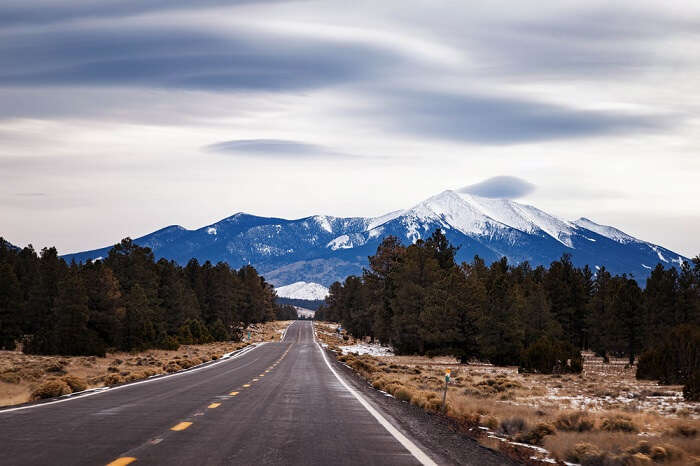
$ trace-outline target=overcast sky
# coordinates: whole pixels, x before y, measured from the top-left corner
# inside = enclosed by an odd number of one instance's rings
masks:
[[[484,195],[511,197],[571,220],[584,216],[693,257],[700,252],[700,7],[698,0],[652,1],[453,2],[423,1],[87,0],[4,0],[0,5],[0,235],[18,245],[55,245],[63,253],[105,246],[129,235],[136,237],[172,223],[197,228],[241,211],[262,215],[296,218],[319,213],[340,216],[371,216],[406,207],[444,190],[473,185]]]

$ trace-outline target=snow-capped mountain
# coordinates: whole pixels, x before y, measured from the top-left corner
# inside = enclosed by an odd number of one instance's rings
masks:
[[[284,298],[308,300],[321,300],[325,299],[329,292],[328,288],[316,283],[309,283],[302,281],[276,288],[277,295]]]
[[[476,254],[489,263],[505,256],[513,263],[528,261],[534,265],[548,265],[566,253],[570,254],[574,263],[580,266],[587,264],[593,268],[604,266],[611,272],[632,274],[639,280],[643,280],[657,263],[677,267],[687,258],[660,246],[637,239],[613,227],[598,224],[584,217],[574,221],[563,220],[534,207],[509,200],[485,198],[447,190],[407,209],[389,213],[383,216],[343,218],[319,215],[295,220],[260,217],[239,213],[213,224],[194,230],[188,230],[180,226],[171,226],[134,240],[138,244],[150,247],[158,258],[163,257],[185,264],[191,259],[214,262],[225,261],[235,268],[251,263],[275,286],[308,282],[326,286],[351,274],[359,274],[384,237],[392,235],[407,243],[428,237],[437,228],[442,229],[452,244],[460,246],[456,260],[470,262]],[[66,259],[85,260],[108,256],[108,248],[67,255]]]

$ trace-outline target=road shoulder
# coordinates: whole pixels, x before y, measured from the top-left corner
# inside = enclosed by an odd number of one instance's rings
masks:
[[[399,400],[375,389],[364,379],[347,366],[337,361],[335,353],[324,348],[325,355],[336,371],[351,387],[357,391],[399,431],[412,440],[435,460],[439,464],[480,465],[486,466],[499,465],[513,465],[518,464],[499,453],[487,448],[460,432],[460,426],[454,421],[443,416],[426,412],[420,408]]]

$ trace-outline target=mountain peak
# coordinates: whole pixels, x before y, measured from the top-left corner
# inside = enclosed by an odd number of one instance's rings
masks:
[[[329,291],[326,287],[317,283],[300,281],[294,283],[276,288],[277,295],[284,298],[310,300],[321,300],[325,299]]]
[[[327,286],[348,276],[362,274],[367,265],[367,257],[375,253],[380,243],[390,234],[408,243],[427,237],[437,229],[442,229],[452,244],[459,247],[457,261],[470,261],[477,254],[487,262],[506,257],[513,263],[528,261],[534,266],[548,265],[565,253],[570,254],[575,265],[604,266],[613,273],[631,273],[642,281],[657,262],[661,262],[668,266],[675,266],[688,259],[660,246],[638,240],[615,228],[598,224],[584,217],[568,222],[535,207],[504,199],[497,199],[445,190],[407,209],[391,212],[379,217],[338,217],[319,215],[290,220],[279,218],[260,217],[240,212],[217,223],[195,230],[187,230],[179,226],[173,226],[134,240],[137,244],[150,247],[158,259],[164,257],[185,265],[191,258],[214,263],[225,261],[235,268],[251,264],[271,283],[278,285],[293,284],[303,287],[310,283]],[[110,246],[106,248],[63,256],[68,260],[84,261],[109,255]]]

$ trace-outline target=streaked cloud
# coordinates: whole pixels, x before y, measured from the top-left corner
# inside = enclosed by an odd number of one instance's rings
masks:
[[[15,34],[0,49],[0,86],[92,86],[173,88],[215,91],[280,91],[312,89],[371,77],[382,69],[396,64],[399,58],[386,51],[366,44],[344,43],[276,34],[234,30],[224,33],[194,31],[187,27],[142,26],[108,27],[102,25]]]
[[[410,90],[408,91],[378,92],[377,97],[382,94],[380,115],[385,125],[393,130],[407,134],[479,144],[503,145],[552,140],[663,130],[677,123],[677,117],[669,115],[646,115],[615,111],[594,111],[514,97],[472,94],[442,93]]]
[[[357,0],[350,9],[343,1],[207,0],[6,0],[0,4],[0,213],[0,232],[21,244],[56,245],[63,251],[96,247],[174,223],[197,227],[240,210],[278,217],[300,217],[321,213],[335,215],[378,215],[399,209],[468,180],[487,180],[467,188],[481,195],[527,198],[527,202],[566,218],[595,215],[602,210],[633,216],[637,236],[645,238],[644,220],[662,212],[670,223],[648,228],[663,240],[663,229],[682,231],[663,244],[689,256],[698,254],[700,233],[696,222],[683,226],[682,219],[697,211],[700,133],[698,129],[700,64],[700,4],[695,0],[676,0],[671,8],[655,0],[540,0],[530,3],[496,0],[479,3]]]
[[[209,151],[229,154],[234,155],[246,155],[258,157],[273,158],[355,158],[355,156],[338,152],[330,148],[319,145],[290,140],[276,139],[240,139],[236,140],[225,141],[205,146],[205,150]]]

